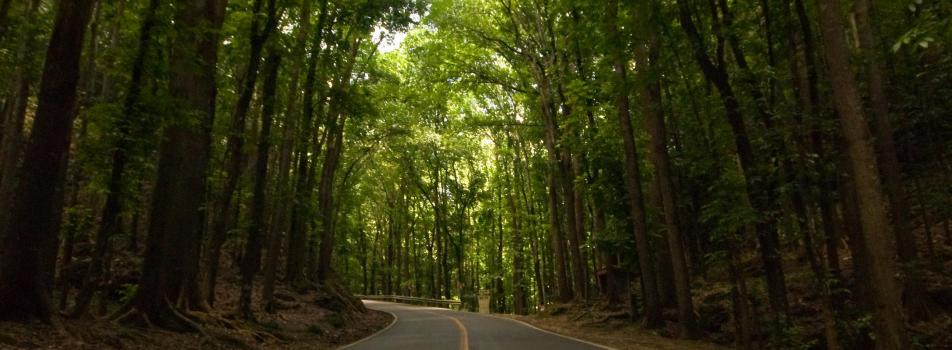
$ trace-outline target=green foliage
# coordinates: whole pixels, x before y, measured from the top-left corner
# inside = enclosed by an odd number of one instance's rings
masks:
[[[841,183],[849,183],[832,96],[815,2],[733,1],[410,0],[329,0],[319,29],[322,1],[279,0],[279,27],[265,45],[266,55],[281,55],[265,200],[268,233],[289,233],[293,216],[307,237],[308,259],[316,260],[324,222],[333,232],[333,271],[352,291],[458,299],[475,309],[478,289],[491,289],[495,303],[508,312],[521,290],[531,306],[551,301],[558,285],[559,248],[577,238],[583,264],[592,285],[596,271],[616,263],[628,271],[636,271],[634,228],[626,179],[624,144],[617,109],[620,97],[629,97],[637,159],[643,191],[652,253],[668,246],[666,218],[678,218],[694,291],[729,284],[707,269],[737,263],[744,282],[761,276],[753,227],[764,222],[784,235],[780,254],[800,254],[804,248],[823,250],[821,199],[831,198],[834,224],[847,223]],[[174,4],[161,2],[152,41],[147,44],[140,97],[126,101],[147,1],[99,1],[96,18],[84,40],[80,99],[66,184],[57,184],[67,196],[62,233],[83,242],[98,224],[98,209],[108,189],[115,147],[124,147],[129,159],[122,186],[122,211],[144,214],[156,183],[157,155],[163,130],[177,124],[207,133],[211,155],[207,174],[177,174],[205,177],[204,219],[229,221],[225,249],[237,258],[247,243],[255,165],[265,91],[256,85],[243,134],[238,190],[232,195],[222,193],[239,94],[248,76],[252,21],[265,13],[252,13],[254,0],[229,0],[217,50],[215,111],[195,111],[169,96],[169,81]],[[846,27],[860,92],[868,101],[868,60],[883,58],[889,106],[914,220],[939,222],[952,216],[948,173],[952,136],[952,1],[906,0],[877,3],[873,19],[881,50],[858,50],[856,27]],[[19,94],[16,82],[28,82],[26,132],[31,130],[42,59],[56,10],[46,1],[31,15],[24,1],[13,1],[0,39],[0,77],[11,83],[0,88],[0,105],[5,119]],[[783,259],[794,309],[816,302],[799,284],[829,288],[847,301],[836,317],[846,345],[869,336],[872,318],[856,307],[851,283],[827,271],[813,274],[801,260]],[[790,328],[773,327],[763,338],[784,349],[820,346],[815,328],[804,327],[797,313]],[[654,181],[661,174],[647,155],[658,152],[669,156],[675,213],[665,213]],[[342,151],[337,173],[325,172],[335,124],[343,120]],[[569,232],[569,199],[580,201],[580,233]],[[647,130],[646,115],[653,107],[663,115],[665,133]],[[746,298],[760,301],[766,292],[759,280],[751,283]],[[608,5],[617,5],[618,35],[610,35]],[[683,17],[696,21],[698,43],[684,31]],[[753,164],[739,165],[739,151],[748,141]],[[127,283],[119,293],[128,302],[139,286]],[[329,203],[319,197],[324,180],[332,180]],[[344,317],[335,313],[326,320],[333,328],[344,327]],[[788,209],[796,196],[804,199],[804,214]],[[614,58],[620,58],[628,76],[615,75]],[[235,212],[215,212],[226,196]],[[664,138],[667,149],[655,150],[649,141]],[[699,66],[698,55],[707,55],[715,67]],[[805,247],[806,233],[813,233],[816,247]],[[735,119],[726,118],[731,103],[738,104]],[[213,126],[200,116],[204,112],[215,112]],[[326,330],[315,323],[307,331],[325,335]],[[720,325],[726,311],[707,323]],[[328,203],[332,217],[321,217]]]
[[[130,302],[132,298],[136,295],[139,285],[137,284],[131,284],[127,283],[121,285],[121,289],[118,291],[120,298],[120,304],[126,304]]]
[[[743,196],[745,184],[735,176],[723,176],[709,190],[713,198],[701,210],[701,220],[710,227],[711,239],[722,242],[730,242],[743,240],[742,236],[745,228],[749,225],[754,224],[761,216],[749,206]]]

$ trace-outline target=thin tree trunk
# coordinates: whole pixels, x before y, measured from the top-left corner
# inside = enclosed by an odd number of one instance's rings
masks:
[[[644,291],[643,297],[646,328],[657,328],[663,326],[663,322],[659,291],[657,287],[651,248],[649,244],[644,198],[641,187],[641,174],[631,118],[627,79],[627,61],[620,49],[613,49],[612,62],[616,85],[615,90],[615,106],[621,134],[624,143],[625,163],[625,181],[628,194],[628,208],[633,227],[633,232]],[[612,0],[609,4],[606,26],[610,37],[615,38],[614,42],[620,42],[617,26],[617,1]]]
[[[272,53],[267,59],[264,85],[262,93],[262,125],[258,145],[252,205],[251,220],[248,230],[248,240],[240,268],[241,278],[239,305],[239,313],[248,320],[253,318],[251,307],[253,284],[254,277],[260,267],[260,258],[264,233],[264,216],[266,202],[265,193],[266,188],[271,141],[271,132],[273,119],[275,112],[275,103],[278,74],[281,60],[277,53]],[[275,0],[271,0],[268,6],[275,7]]]
[[[788,304],[782,266],[779,237],[774,225],[770,212],[775,211],[772,207],[776,199],[776,194],[770,183],[768,175],[756,170],[757,164],[738,99],[731,85],[729,76],[724,66],[723,57],[718,57],[718,65],[714,64],[694,23],[689,6],[685,0],[678,0],[679,20],[683,29],[690,39],[694,55],[706,79],[714,85],[718,92],[733,135],[737,154],[744,176],[748,200],[753,209],[768,216],[755,225],[761,256],[765,270],[765,276],[771,310],[774,315],[773,323],[778,332],[782,324],[786,322]],[[717,51],[720,55],[724,52],[719,40]]]
[[[332,102],[331,108],[328,116],[331,121],[331,125],[328,129],[330,139],[322,168],[322,174],[318,190],[321,231],[321,241],[319,251],[319,257],[317,269],[317,282],[322,283],[328,280],[332,268],[331,264],[333,249],[335,244],[333,195],[334,182],[343,150],[344,130],[346,125],[347,115],[342,109],[341,101],[337,100]],[[358,54],[361,41],[355,38],[350,44],[351,49],[346,66],[341,73],[341,77],[335,86],[340,94],[346,94],[350,86],[350,78]]]
[[[293,149],[295,142],[295,136],[294,129],[300,77],[302,64],[291,64],[291,75],[282,129],[280,153],[278,164],[277,198],[274,213],[265,261],[262,298],[266,312],[275,312],[274,290],[277,277],[278,264],[282,243],[283,236],[287,234],[293,204],[290,204],[292,189],[290,178]],[[311,1],[305,1],[302,5],[300,18],[296,34],[296,43],[291,57],[303,57],[306,49],[308,35],[310,31]]]
[[[576,242],[578,246],[578,250],[579,260],[578,264],[580,273],[575,274],[580,278],[581,282],[576,284],[578,288],[582,288],[580,292],[580,297],[584,300],[591,300],[591,290],[589,281],[591,273],[588,269],[589,256],[586,247],[586,223],[585,199],[585,188],[581,185],[575,185],[573,193],[573,203],[576,225]],[[571,172],[570,174],[572,179],[581,178],[583,174],[581,162],[582,155],[578,155],[571,160]]]
[[[131,222],[130,226],[129,239],[129,251],[133,253],[137,253],[139,249],[139,244],[138,239],[139,235],[140,219],[141,214],[138,208],[133,210]]]
[[[305,280],[305,274],[307,255],[307,240],[305,218],[307,211],[305,204],[311,197],[308,190],[313,187],[308,186],[310,175],[316,166],[316,158],[308,169],[307,147],[311,142],[311,135],[313,131],[314,99],[315,88],[318,83],[317,68],[322,51],[321,44],[323,40],[328,14],[328,0],[323,0],[321,4],[317,25],[314,30],[311,53],[308,59],[303,98],[303,118],[298,146],[299,158],[297,168],[297,178],[295,186],[291,224],[288,237],[288,252],[285,278],[290,286],[299,287]]]
[[[668,246],[671,259],[681,333],[681,337],[692,339],[700,335],[695,316],[690,287],[690,277],[684,249],[684,241],[678,218],[676,199],[671,167],[667,147],[667,134],[661,102],[660,86],[656,80],[648,80],[655,75],[651,71],[654,58],[648,58],[656,55],[656,43],[650,42],[647,47],[639,44],[635,50],[635,58],[643,69],[638,72],[641,82],[638,94],[645,119],[646,129],[651,136],[648,155],[653,165],[661,197]]]
[[[926,240],[926,249],[929,259],[929,265],[933,270],[938,271],[941,269],[939,258],[936,254],[933,233],[934,224],[932,214],[928,205],[923,199],[924,193],[922,193],[923,188],[918,177],[914,177],[912,180],[914,188],[912,193],[915,193],[916,204],[919,208],[920,215],[922,219],[923,229]]]
[[[526,191],[525,176],[523,172],[529,170],[524,168],[521,150],[517,150],[515,153],[514,171],[516,175],[515,181],[521,195],[524,206],[528,215],[528,221],[523,227],[528,226],[529,242],[532,258],[535,285],[537,296],[536,305],[545,305],[545,291],[543,283],[543,270],[541,264],[539,244],[536,238],[535,212]],[[522,147],[522,143],[517,143],[510,147]]]
[[[729,242],[727,252],[729,274],[731,279],[731,289],[735,328],[737,335],[735,343],[740,349],[757,349],[756,340],[756,325],[754,311],[750,303],[750,297],[745,278],[741,269],[738,255],[734,248],[738,245],[734,242]]]
[[[95,291],[100,288],[103,281],[101,277],[109,263],[106,259],[111,239],[119,230],[119,216],[122,211],[121,201],[124,196],[122,189],[124,181],[123,177],[128,164],[132,147],[133,128],[139,123],[142,116],[139,110],[139,102],[143,80],[146,60],[152,39],[153,29],[157,23],[156,12],[160,4],[160,0],[150,0],[139,35],[139,40],[136,55],[133,62],[131,75],[123,106],[123,118],[119,120],[117,128],[117,141],[115,147],[112,151],[112,167],[108,184],[106,200],[102,210],[100,223],[95,242],[95,248],[83,286],[77,298],[71,316],[77,317],[85,313]]]
[[[558,296],[561,301],[568,301],[574,298],[574,291],[569,277],[567,264],[570,258],[566,243],[565,234],[573,235],[575,231],[565,232],[562,225],[562,205],[559,194],[560,189],[567,194],[566,187],[562,183],[566,179],[561,176],[559,151],[557,146],[558,128],[555,121],[549,79],[542,67],[536,69],[539,85],[538,89],[542,106],[542,114],[545,127],[544,141],[546,147],[549,167],[549,209],[551,235],[556,253],[556,265]]]
[[[552,248],[555,253],[554,261],[552,263],[556,277],[555,282],[558,293],[557,298],[562,302],[571,300],[573,295],[566,264],[566,245],[563,236],[559,211],[558,187],[555,173],[550,173],[547,177],[548,183],[549,227],[550,238],[552,243]]]
[[[233,196],[242,172],[244,159],[243,148],[246,130],[246,120],[250,109],[259,71],[264,46],[271,34],[275,29],[278,23],[276,0],[269,0],[266,20],[263,28],[259,14],[263,5],[263,0],[254,0],[252,7],[253,15],[250,31],[250,51],[247,68],[240,88],[229,134],[227,138],[227,148],[228,160],[226,166],[226,178],[213,226],[212,236],[205,253],[206,259],[205,265],[206,269],[204,285],[207,300],[209,304],[214,304],[215,298],[215,288],[222,246],[229,230],[229,224],[227,219],[230,214],[233,203]]]

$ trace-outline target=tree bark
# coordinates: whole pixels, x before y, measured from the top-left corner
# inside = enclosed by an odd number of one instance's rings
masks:
[[[3,127],[3,136],[0,142],[0,241],[3,240],[9,228],[8,222],[15,196],[24,143],[24,128],[31,88],[35,80],[34,71],[31,67],[36,64],[33,54],[38,48],[38,26],[30,26],[19,45],[17,50],[17,59],[22,65],[17,71],[12,100],[7,102],[7,107],[0,117],[4,118]],[[41,1],[39,0],[32,0],[27,11],[26,18],[29,22],[34,20]]]
[[[872,113],[871,128],[875,138],[883,188],[889,200],[889,210],[899,256],[899,262],[904,266],[905,278],[903,282],[903,299],[909,321],[920,321],[928,319],[931,313],[928,302],[929,298],[922,277],[916,238],[910,223],[910,207],[907,193],[903,185],[902,170],[898,157],[886,90],[888,82],[884,72],[881,49],[873,24],[871,0],[856,0],[853,5],[859,43],[866,65],[865,73],[869,104]]]
[[[305,274],[307,254],[307,238],[304,218],[307,214],[307,206],[305,202],[311,199],[308,186],[309,175],[316,166],[316,160],[308,167],[307,147],[311,142],[311,135],[313,130],[314,104],[315,87],[318,83],[317,68],[322,51],[321,44],[323,40],[328,14],[328,0],[323,0],[321,4],[317,25],[314,30],[310,55],[308,59],[303,98],[303,120],[297,149],[299,153],[290,230],[288,237],[288,252],[285,278],[290,286],[300,286],[306,278]]]
[[[649,244],[645,205],[641,185],[641,172],[631,119],[627,79],[627,61],[620,49],[615,49],[612,58],[612,62],[615,79],[615,106],[621,134],[624,144],[625,159],[624,163],[626,188],[628,192],[628,207],[633,226],[633,232],[644,291],[643,297],[646,328],[655,328],[662,327],[664,323],[660,301],[660,297],[656,282],[652,251]],[[616,43],[621,42],[617,27],[617,1],[612,0],[609,4],[606,22],[609,37],[614,38]]]
[[[267,312],[275,312],[274,291],[282,240],[289,230],[291,212],[293,207],[292,198],[293,185],[290,179],[293,149],[299,135],[295,132],[299,86],[302,64],[296,61],[291,64],[290,80],[282,128],[280,155],[278,162],[277,200],[273,211],[273,217],[264,268],[264,284],[262,294],[262,299]],[[296,35],[296,42],[290,59],[296,57],[304,57],[311,28],[311,1],[304,1],[302,5]]]
[[[321,229],[320,234],[321,240],[319,250],[319,257],[317,269],[317,282],[322,283],[327,281],[332,269],[332,255],[336,236],[334,230],[334,214],[333,191],[335,178],[339,165],[341,155],[343,151],[344,131],[346,125],[347,115],[343,109],[343,102],[336,98],[332,103],[328,116],[330,124],[328,128],[328,134],[330,139],[327,144],[327,149],[322,168],[322,173],[318,189],[319,215]],[[335,96],[342,96],[349,92],[351,74],[355,65],[361,41],[355,37],[350,44],[350,50],[346,65],[342,71],[339,79],[334,85],[334,89],[338,89]]]
[[[7,22],[8,20],[8,16],[11,6],[12,0],[3,0],[0,3],[0,40],[4,37],[9,26]]]
[[[177,0],[173,30],[177,34],[171,45],[169,91],[178,104],[180,112],[189,116],[183,121],[167,126],[163,132],[159,152],[158,174],[152,200],[149,230],[140,283],[134,296],[128,306],[147,317],[156,325],[172,328],[190,327],[177,316],[176,308],[191,309],[204,307],[198,279],[198,268],[201,238],[204,232],[206,176],[210,155],[211,129],[215,113],[216,75],[219,41],[218,33],[224,18],[226,0]]]
[[[139,41],[135,57],[133,61],[131,76],[123,105],[123,118],[118,121],[117,130],[117,140],[112,153],[112,166],[107,191],[107,197],[101,213],[101,219],[95,242],[95,249],[83,287],[76,299],[75,306],[71,313],[74,318],[86,312],[94,293],[103,281],[101,277],[109,262],[106,260],[111,239],[119,230],[119,216],[122,210],[124,175],[133,145],[133,129],[138,123],[142,123],[139,103],[143,82],[145,63],[152,40],[153,29],[157,23],[156,12],[160,4],[159,0],[150,0],[139,34]]]
[[[264,216],[266,202],[265,193],[266,188],[271,141],[271,132],[275,110],[275,102],[277,86],[278,72],[281,60],[277,53],[272,53],[267,59],[264,85],[262,93],[262,124],[258,144],[250,226],[249,224],[248,235],[245,253],[242,258],[240,270],[241,278],[239,305],[239,313],[248,320],[253,318],[251,307],[253,284],[254,278],[259,269],[264,231]],[[271,0],[269,6],[275,6],[275,1]]]
[[[266,20],[263,27],[259,15],[263,6],[263,0],[254,0],[252,7],[253,14],[249,33],[250,41],[250,51],[247,68],[240,88],[229,134],[227,138],[227,150],[228,158],[226,168],[226,177],[223,191],[217,209],[211,238],[205,253],[206,260],[205,264],[206,268],[204,286],[209,304],[214,304],[215,298],[215,288],[221,252],[221,247],[226,239],[229,228],[228,218],[230,215],[233,203],[233,196],[243,169],[244,157],[243,151],[247,116],[249,112],[256,84],[264,46],[271,34],[278,24],[276,0],[269,0]]]
[[[638,94],[645,120],[646,129],[651,136],[648,156],[654,168],[661,198],[665,224],[667,241],[671,259],[681,333],[682,338],[696,339],[700,334],[695,317],[691,293],[690,276],[684,249],[684,240],[680,229],[675,192],[670,161],[667,148],[667,134],[661,102],[660,87],[655,74],[652,70],[653,60],[651,51],[657,50],[654,42],[649,42],[648,47],[639,44],[635,51],[635,59],[643,69],[638,72],[640,82]]]
[[[19,175],[20,181],[9,221],[8,233],[4,237],[3,254],[0,258],[0,318],[24,320],[34,318],[50,322],[53,313],[50,300],[63,198],[63,188],[73,120],[75,113],[83,39],[95,1],[91,0],[59,1],[54,27],[45,61],[39,93],[38,105],[29,142],[26,148],[23,167]]]
[[[770,217],[776,198],[775,188],[770,184],[769,175],[758,169],[758,163],[754,156],[753,149],[737,96],[730,82],[730,78],[724,66],[723,57],[717,57],[719,64],[715,65],[710,56],[692,18],[690,8],[685,0],[678,1],[680,23],[691,42],[693,53],[706,79],[714,85],[718,92],[733,135],[738,159],[743,172],[748,200],[752,208],[767,216],[755,225],[760,252],[764,267],[770,305],[774,318],[773,323],[777,329],[785,322],[788,306],[782,263],[779,237],[773,222],[774,218]],[[722,40],[719,40],[717,52],[723,54]]]
[[[515,155],[511,163],[511,167],[506,173],[506,183],[509,190],[507,196],[507,204],[509,209],[513,235],[512,244],[512,248],[513,267],[512,271],[513,299],[513,313],[520,315],[528,315],[527,294],[524,278],[525,280],[524,231],[525,224],[524,217],[518,210],[516,194],[518,190],[515,182],[518,181],[517,174],[520,164],[518,153],[514,151]],[[507,130],[507,146],[511,148],[515,147],[512,136]]]
[[[847,143],[848,160],[854,172],[853,182],[857,191],[857,199],[865,243],[865,249],[868,253],[870,278],[876,288],[872,288],[874,303],[874,327],[877,349],[903,349],[909,346],[905,331],[904,317],[901,300],[901,291],[895,278],[897,271],[895,256],[895,236],[889,220],[888,199],[882,187],[879,164],[872,142],[869,126],[866,122],[862,103],[849,61],[849,49],[845,40],[839,0],[818,0],[823,39],[835,104],[841,123],[841,130]]]

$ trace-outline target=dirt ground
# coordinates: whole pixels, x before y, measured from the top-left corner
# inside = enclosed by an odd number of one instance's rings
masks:
[[[622,350],[723,350],[728,348],[702,341],[695,341],[667,338],[658,333],[645,330],[635,323],[629,321],[620,314],[616,315],[601,313],[597,317],[593,317],[591,312],[582,307],[565,305],[551,305],[549,311],[528,316],[510,315],[496,315],[522,321],[542,329]]]
[[[343,310],[328,301],[328,296],[319,291],[309,291],[303,294],[281,289],[276,293],[280,306],[276,313],[272,314],[256,309],[256,322],[238,320],[229,310],[236,310],[238,293],[234,275],[224,277],[219,283],[215,312],[210,314],[195,314],[190,317],[202,326],[204,334],[197,332],[185,333],[117,324],[108,320],[89,317],[85,319],[59,319],[56,326],[39,323],[28,323],[0,322],[0,349],[98,349],[168,349],[181,350],[204,349],[333,349],[363,338],[388,325],[393,318],[388,314],[371,310],[364,312]]]

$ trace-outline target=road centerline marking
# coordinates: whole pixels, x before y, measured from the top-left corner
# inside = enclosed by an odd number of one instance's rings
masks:
[[[431,311],[426,311],[429,313],[442,317],[447,318],[453,321],[459,330],[460,336],[459,350],[469,350],[468,332],[466,328],[460,320],[455,317],[438,313]]]

